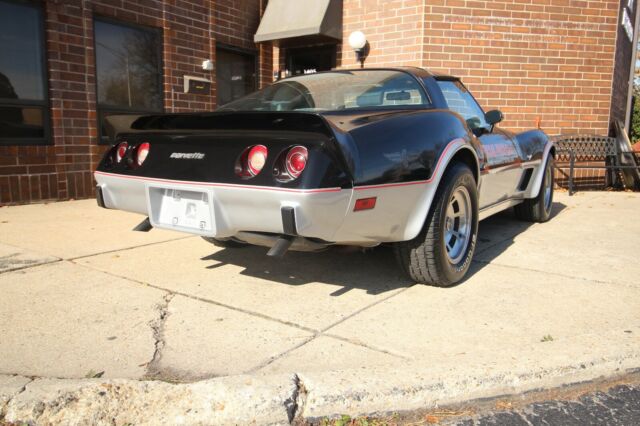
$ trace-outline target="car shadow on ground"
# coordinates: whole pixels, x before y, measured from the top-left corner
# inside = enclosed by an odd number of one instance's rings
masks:
[[[534,225],[534,223],[522,221],[516,218],[515,214],[513,209],[508,209],[480,222],[475,256],[469,271],[464,279],[455,286],[462,285],[503,253],[514,244],[517,236],[521,234]],[[560,213],[568,207],[562,203],[554,202],[552,206],[551,216],[550,220],[552,220]],[[482,261],[477,260],[480,254],[482,254]]]
[[[397,264],[391,247],[384,246],[364,250],[355,247],[337,246],[316,253],[288,251],[281,259],[266,256],[268,248],[251,246],[242,248],[233,248],[221,249],[201,259],[211,264],[206,268],[213,269],[226,265],[233,265],[243,268],[241,274],[277,283],[292,285],[302,285],[314,283],[328,284],[342,287],[330,294],[334,296],[339,296],[353,289],[363,289],[369,294],[379,294],[389,291],[410,286],[414,283],[404,275]]]
[[[385,245],[370,249],[362,249],[354,247],[336,246],[321,252],[310,253],[289,251],[281,258],[266,257],[267,248],[253,246],[222,249],[200,259],[207,263],[206,269],[215,269],[228,264],[243,268],[241,274],[277,283],[292,285],[302,285],[314,283],[328,284],[343,287],[331,293],[332,296],[340,296],[353,289],[363,289],[369,294],[379,294],[400,288],[408,287],[414,284],[403,272],[397,263],[393,249]],[[523,232],[533,224],[516,220],[511,208],[481,222],[479,231],[477,253],[490,249],[492,256],[495,257],[512,245],[516,236]],[[470,272],[462,284],[484,267],[487,263],[473,262]],[[553,211],[554,216],[567,207],[563,204],[554,202]]]

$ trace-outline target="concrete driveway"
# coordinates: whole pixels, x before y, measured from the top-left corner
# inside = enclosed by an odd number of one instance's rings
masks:
[[[397,268],[391,249],[383,247],[364,252],[342,247],[315,254],[290,252],[281,260],[265,257],[265,248],[219,249],[198,238],[156,229],[148,233],[131,232],[141,216],[97,208],[93,200],[0,208],[0,374],[60,378],[103,377],[188,382],[228,375],[266,376],[294,372],[300,377],[341,371],[360,376],[370,369],[385,371],[410,371],[418,366],[440,374],[472,375],[479,371],[502,372],[575,367],[586,369],[606,361],[612,375],[621,364],[640,366],[640,263],[638,257],[640,195],[631,193],[582,193],[570,197],[565,193],[556,194],[553,219],[544,225],[517,222],[510,211],[481,222],[478,249],[469,279],[450,289],[439,289],[411,283]]]

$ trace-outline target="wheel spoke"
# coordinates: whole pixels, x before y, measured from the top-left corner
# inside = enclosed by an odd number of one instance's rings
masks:
[[[458,231],[452,231],[452,233],[458,240],[463,241],[465,240],[465,236],[462,232]]]
[[[455,188],[446,209],[444,241],[448,259],[451,263],[456,264],[461,261],[466,252],[468,245],[470,239],[468,235],[470,231],[469,225],[472,218],[472,210],[470,197],[468,191],[462,186]]]
[[[454,217],[454,213],[455,214],[453,210],[452,204],[450,203],[447,208],[446,216],[449,217]]]

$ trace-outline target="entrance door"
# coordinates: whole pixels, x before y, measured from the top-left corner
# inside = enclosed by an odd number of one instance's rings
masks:
[[[304,74],[306,70],[314,70],[315,72],[328,71],[336,67],[336,45],[325,45],[308,47],[292,48],[286,49],[286,62],[287,68],[292,75]]]
[[[222,48],[217,48],[216,53],[216,72],[217,102],[218,106],[221,106],[246,95],[256,90],[256,62],[255,55],[237,51],[229,50]]]

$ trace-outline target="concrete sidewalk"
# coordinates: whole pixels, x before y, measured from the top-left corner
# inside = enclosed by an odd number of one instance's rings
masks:
[[[516,221],[509,211],[480,223],[480,240],[471,276],[456,288],[440,289],[412,284],[402,275],[389,248],[364,252],[341,247],[321,253],[289,253],[281,260],[265,257],[265,248],[219,249],[198,238],[154,229],[148,233],[130,232],[142,217],[98,208],[93,200],[0,208],[0,375],[0,409],[9,421],[41,419],[47,410],[32,410],[37,401],[55,401],[58,415],[71,408],[55,398],[75,392],[92,397],[107,384],[118,387],[120,410],[147,397],[164,403],[164,421],[181,414],[187,423],[198,422],[196,414],[182,412],[188,397],[208,415],[206,423],[234,421],[287,422],[292,412],[309,418],[346,412],[354,414],[403,409],[598,377],[640,367],[640,263],[636,262],[640,223],[634,219],[640,209],[640,194],[600,192],[556,195],[555,216],[549,223],[533,225]],[[248,392],[258,408],[235,413],[233,399]],[[212,400],[195,398],[198,389],[206,391],[222,409],[209,411]],[[167,382],[198,382],[178,385],[149,381],[134,382],[119,379],[157,379]],[[133,419],[122,413],[118,421],[140,423],[145,417]],[[272,405],[281,411],[260,417]]]

